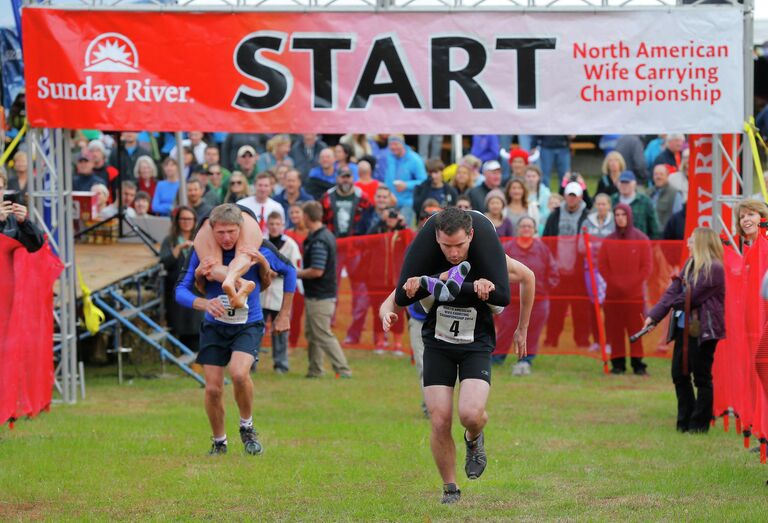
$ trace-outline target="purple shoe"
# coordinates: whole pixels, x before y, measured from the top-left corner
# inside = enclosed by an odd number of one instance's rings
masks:
[[[443,282],[439,279],[427,276],[422,276],[420,279],[420,287],[428,292],[438,301],[453,301],[453,298]]]
[[[442,300],[445,301],[451,301],[457,297],[461,291],[461,287],[471,268],[470,262],[464,261],[448,270],[448,278],[445,284],[445,288],[451,296],[450,300]]]

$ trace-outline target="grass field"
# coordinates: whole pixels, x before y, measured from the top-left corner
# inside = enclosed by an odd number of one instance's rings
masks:
[[[87,520],[430,521],[548,521],[552,520],[631,521],[765,521],[768,513],[768,469],[743,448],[734,433],[724,434],[721,424],[707,436],[678,435],[674,430],[674,394],[668,375],[669,360],[650,360],[651,378],[603,376],[596,360],[570,356],[540,356],[531,378],[511,378],[508,367],[495,370],[486,435],[489,466],[479,481],[459,480],[464,495],[458,506],[440,506],[440,482],[428,446],[428,422],[421,417],[415,372],[406,358],[374,355],[366,351],[350,351],[353,380],[304,380],[304,352],[298,351],[291,375],[273,375],[268,357],[255,377],[255,422],[266,449],[261,457],[244,456],[236,430],[236,413],[229,386],[227,390],[229,455],[218,458],[207,457],[209,430],[202,406],[203,391],[186,377],[135,378],[130,385],[118,386],[110,368],[88,378],[88,399],[73,406],[57,406],[36,419],[18,422],[15,429],[0,428],[0,520]]]

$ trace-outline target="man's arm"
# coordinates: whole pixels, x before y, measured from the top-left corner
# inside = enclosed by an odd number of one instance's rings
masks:
[[[188,308],[209,313],[213,318],[226,315],[226,309],[218,298],[208,299],[196,296],[193,291],[194,285],[195,273],[199,260],[194,250],[190,257],[186,273],[178,283],[175,290],[175,295],[177,303]]]
[[[283,295],[281,307],[274,322],[274,328],[277,333],[287,332],[290,328],[290,320],[292,305],[296,287],[297,273],[296,269],[288,260],[281,257],[279,253],[275,254],[271,250],[263,248],[263,252],[269,263],[270,268],[283,277]]]
[[[403,308],[395,304],[395,290],[393,290],[381,305],[379,311],[379,317],[382,323],[382,327],[385,332],[389,331],[392,325],[399,318],[399,313]]]

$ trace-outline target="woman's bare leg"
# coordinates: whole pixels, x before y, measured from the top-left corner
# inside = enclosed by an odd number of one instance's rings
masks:
[[[226,277],[222,284],[223,289],[227,294],[233,307],[238,308],[244,306],[250,293],[255,289],[255,283],[242,278],[252,265],[258,261],[254,258],[262,244],[263,236],[257,221],[247,213],[243,213],[243,221],[236,248],[236,255],[229,264]],[[240,284],[238,289],[235,293],[235,283]],[[270,267],[266,266],[264,270],[268,271]],[[230,293],[230,289],[234,294],[234,298]]]
[[[250,215],[243,213],[244,218],[236,248],[236,255],[227,267],[223,265],[223,254],[221,248],[216,241],[208,220],[203,224],[197,234],[194,241],[194,247],[201,261],[208,259],[213,262],[213,267],[208,274],[208,279],[222,282],[222,287],[230,301],[230,305],[235,308],[243,307],[249,294],[255,289],[255,284],[242,278],[254,263],[254,259],[248,252],[258,251],[263,239],[261,231],[256,222]]]

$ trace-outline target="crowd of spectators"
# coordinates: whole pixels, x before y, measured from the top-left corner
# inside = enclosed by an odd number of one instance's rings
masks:
[[[597,273],[602,294],[594,297],[585,278],[585,253],[580,238],[584,227],[596,241],[607,238],[681,239],[684,226],[687,151],[684,136],[672,134],[648,140],[635,136],[620,137],[605,155],[601,171],[584,176],[571,170],[571,136],[519,136],[514,147],[510,136],[478,135],[471,137],[471,152],[448,166],[441,159],[443,136],[418,136],[418,147],[412,147],[403,135],[350,134],[342,136],[190,132],[179,145],[172,134],[125,131],[116,136],[90,131],[77,136],[73,188],[98,194],[99,219],[116,215],[118,198],[129,216],[171,216],[172,231],[163,244],[162,260],[171,275],[189,247],[188,224],[221,203],[237,203],[252,210],[266,236],[271,216],[285,226],[285,234],[301,246],[308,235],[302,209],[304,203],[317,200],[322,210],[321,222],[336,239],[415,228],[429,215],[450,205],[482,212],[493,222],[501,238],[519,238],[506,244],[509,252],[524,257],[545,247],[533,239],[555,237],[545,245],[552,259],[531,264],[539,266],[538,314],[547,318],[546,343],[557,346],[570,305],[576,346],[595,348],[597,326],[593,312],[580,301],[585,297],[602,302],[618,295],[643,296],[643,283],[619,293],[616,282],[606,281]],[[352,277],[352,323],[344,341],[348,344],[359,343],[371,301],[365,281]],[[6,186],[25,197],[31,167],[24,151],[15,153]],[[340,253],[335,268],[336,276],[356,274],[361,258]],[[594,262],[610,263],[613,257],[594,246]],[[171,327],[182,330],[171,303],[168,308]],[[553,288],[567,298],[549,301],[546,293]],[[382,333],[377,331],[375,343],[379,349],[389,344]],[[594,197],[589,193],[587,178],[598,179]],[[296,344],[299,330],[293,330],[287,343]],[[182,176],[185,180],[186,198],[179,198]],[[294,310],[300,314],[304,301],[297,297]],[[182,149],[183,165],[177,164],[177,147]],[[609,336],[611,345],[619,344],[619,334]],[[622,213],[620,226],[612,209]],[[392,345],[400,349],[399,332]],[[612,324],[609,332],[619,332]]]

